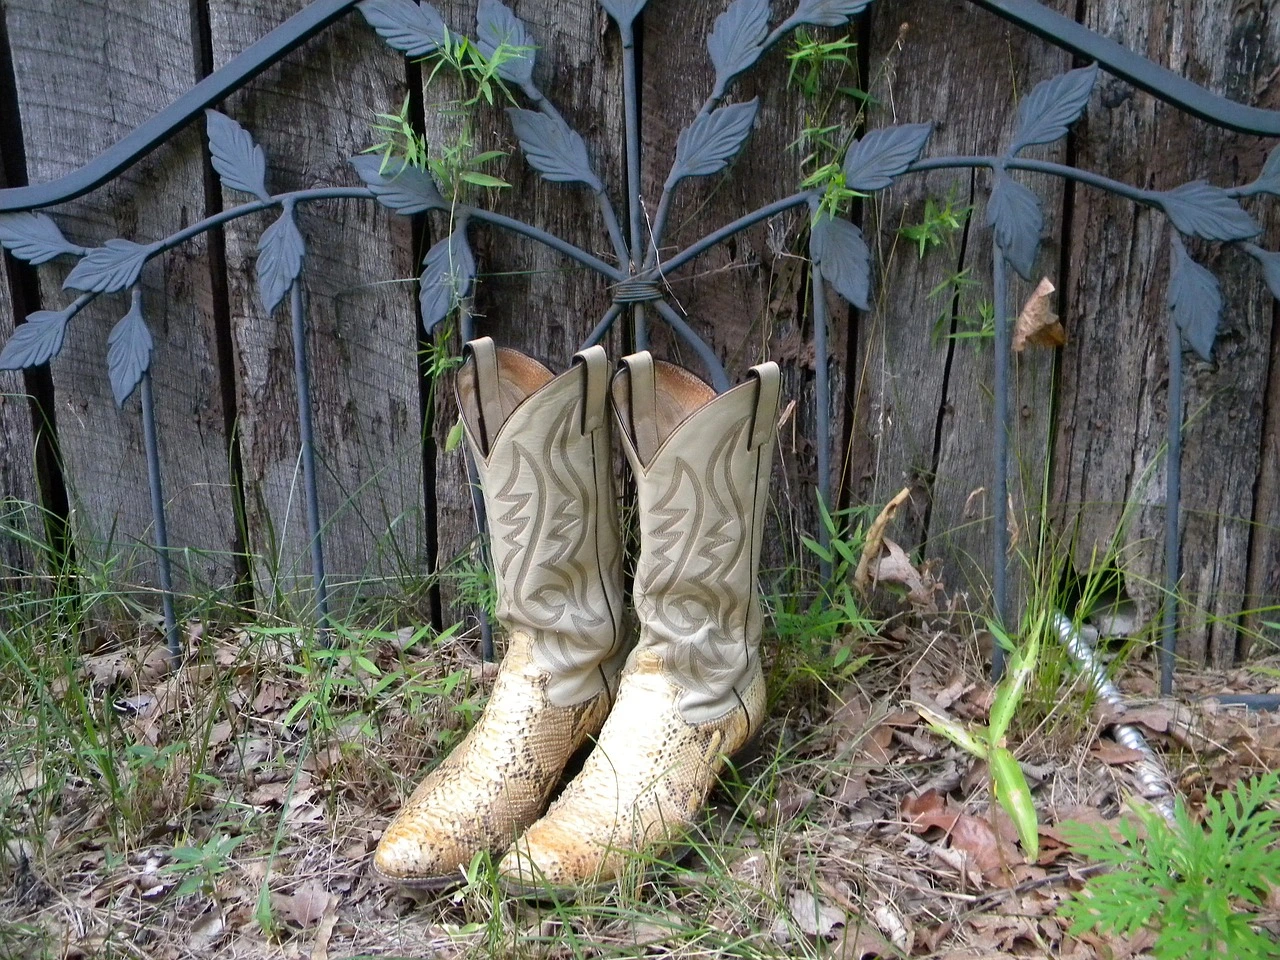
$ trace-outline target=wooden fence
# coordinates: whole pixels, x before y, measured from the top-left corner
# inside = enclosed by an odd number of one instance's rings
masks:
[[[943,580],[983,598],[991,565],[992,340],[982,335],[992,250],[985,214],[988,179],[965,171],[912,178],[858,213],[878,259],[875,309],[862,315],[831,300],[837,481],[845,504],[881,503],[906,486],[913,494],[896,536],[906,547],[943,560]],[[1069,185],[1027,180],[1049,202],[1039,271],[1059,288],[1067,346],[1018,355],[1017,476],[1011,486],[1020,552],[1033,552],[1044,505],[1058,548],[1083,571],[1111,554],[1145,616],[1158,608],[1164,509],[1166,221],[1125,201]],[[456,414],[448,386],[425,377],[433,347],[420,335],[413,278],[436,224],[398,220],[373,203],[341,199],[300,211],[309,251],[305,275],[328,568],[340,600],[408,591],[467,548],[474,531],[461,456],[444,448]],[[266,215],[238,221],[150,267],[143,280],[157,341],[153,367],[169,513],[179,589],[193,597],[247,583],[264,607],[310,583],[288,322],[263,314],[251,268]],[[0,0],[0,186],[50,181],[82,165],[304,5],[304,0]],[[1246,256],[1205,248],[1196,252],[1222,278],[1229,305],[1214,362],[1190,371],[1182,552],[1186,604],[1180,652],[1222,665],[1239,658],[1280,597],[1280,340],[1275,304]],[[78,556],[121,584],[151,583],[150,510],[138,414],[114,406],[104,364],[106,334],[127,307],[110,296],[80,315],[51,370],[0,375],[0,488],[13,529],[44,535],[29,502],[67,516]],[[1011,133],[1018,97],[1071,65],[1069,56],[958,0],[880,0],[856,30],[870,125],[936,120],[931,153],[990,152]],[[801,214],[781,216],[707,256],[672,293],[734,374],[767,356],[782,363],[791,407],[779,452],[770,568],[805,560],[799,536],[816,528],[813,371]],[[440,89],[384,46],[356,14],[308,43],[222,106],[266,147],[273,189],[357,183],[346,159],[370,144],[373,116],[409,103],[429,136],[447,135]],[[1245,103],[1280,109],[1280,0],[1050,0],[1049,5],[1213,90]],[[1217,131],[1108,78],[1067,144],[1050,156],[1148,188],[1167,188],[1198,177],[1230,185],[1256,176],[1272,143]],[[561,368],[610,304],[604,285],[534,244],[478,233],[480,330]],[[588,141],[606,184],[622,183],[622,81],[619,51],[595,0],[515,0],[511,4],[539,41],[539,82]],[[150,242],[231,203],[214,179],[201,131],[193,128],[106,186],[52,212],[70,238],[89,247],[119,236]],[[701,44],[722,4],[650,0],[639,37],[645,195],[656,201],[681,129],[710,89],[711,65]],[[763,122],[730,176],[687,188],[672,219],[672,245],[795,189],[801,157],[791,145],[812,120],[777,51],[741,92],[762,98]],[[495,113],[480,120],[481,138],[512,150],[501,175],[519,186],[493,203],[605,257],[610,249],[588,194],[548,187],[527,168]],[[25,267],[7,256],[0,282],[0,340],[31,311],[66,303],[64,266]],[[904,230],[946,205],[966,215],[922,256]],[[0,537],[0,563],[23,570],[33,559],[21,537]],[[460,30],[474,23],[475,0],[444,0],[435,5]],[[446,580],[432,616],[451,618],[453,593]],[[679,359],[678,347],[659,335],[658,352]],[[621,331],[607,345],[624,353]]]

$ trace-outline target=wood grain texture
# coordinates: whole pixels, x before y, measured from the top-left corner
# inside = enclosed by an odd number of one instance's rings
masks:
[[[1165,289],[1169,270],[1169,229],[1163,217],[1097,193],[1081,191],[1075,209],[1070,287],[1072,339],[1063,355],[1055,493],[1064,529],[1074,534],[1076,567],[1084,568],[1114,545],[1144,619],[1157,615],[1163,550],[1167,365]],[[1186,447],[1183,462],[1182,592],[1185,598],[1178,652],[1191,660],[1227,665],[1236,657],[1239,611],[1249,604],[1249,562],[1256,487],[1263,449],[1264,404],[1274,316],[1272,302],[1251,264],[1235,251],[1195,245],[1191,252],[1221,278],[1227,305],[1212,365],[1187,357]],[[1086,25],[1232,99],[1278,105],[1268,86],[1280,48],[1280,4],[1209,0],[1177,5],[1151,0],[1118,5],[1091,1],[1083,6]],[[1200,177],[1225,185],[1249,181],[1262,166],[1261,145],[1255,139],[1223,134],[1113,80],[1103,81],[1078,136],[1078,164],[1146,188],[1167,189]],[[1254,539],[1254,556],[1262,564],[1270,550]]]
[[[24,537],[41,535],[35,506],[39,499],[35,473],[35,446],[30,399],[21,373],[0,370],[0,590],[33,569],[33,554],[23,541]],[[16,320],[9,273],[5,268],[6,264],[0,263],[0,342],[6,341],[13,331]]]
[[[752,364],[772,359],[782,366],[784,420],[776,455],[761,575],[771,583],[783,569],[815,569],[817,559],[802,546],[800,536],[815,536],[818,529],[813,327],[807,272],[807,210],[789,212],[737,235],[667,280],[672,301],[721,359],[735,384]],[[731,86],[725,104],[761,100],[756,127],[743,151],[725,173],[684,181],[677,189],[661,254],[668,257],[724,224],[797,191],[802,180],[801,153],[789,148],[805,126],[808,107],[797,90],[787,88],[786,40]],[[653,217],[673,160],[678,135],[694,119],[713,86],[715,72],[704,41],[727,3],[690,4],[669,0],[651,0],[644,12],[641,110],[644,149],[642,179],[647,218]],[[833,292],[828,294],[834,487],[837,491],[845,432],[844,365],[848,342],[848,308]],[[674,338],[660,320],[652,319],[654,350],[661,357],[681,362],[704,375],[695,357]],[[773,24],[790,12],[789,5],[774,4]],[[850,117],[838,107],[825,122],[835,124]],[[856,83],[852,74],[838,82]]]
[[[942,578],[951,588],[971,591],[978,606],[986,606],[995,559],[992,553],[994,406],[994,340],[971,336],[981,328],[981,308],[992,304],[993,231],[986,224],[990,174],[958,170],[905,178],[869,209],[869,231],[879,269],[877,302],[859,326],[850,475],[855,502],[883,503],[908,486],[914,493],[896,534],[905,548],[944,559]],[[919,0],[880,7],[872,20],[871,67],[878,107],[871,112],[870,126],[935,121],[927,156],[1002,153],[1016,125],[1018,100],[1039,82],[1071,68],[1068,57],[963,2]],[[1031,349],[1014,359],[1015,391],[1009,486],[1016,555],[1010,559],[1011,583],[1020,584],[1028,574],[1026,533],[1035,529],[1048,450],[1053,370],[1053,352]],[[1037,263],[1038,274],[1057,280],[1063,187],[1050,178],[1014,175],[1041,198],[1047,228]],[[928,200],[971,211],[963,229],[950,231],[923,255],[901,229],[923,223]],[[1015,316],[1032,288],[1010,269],[1009,311]],[[1036,155],[1060,160],[1064,149],[1057,145]]]
[[[191,87],[197,79],[188,6],[160,0],[104,0],[68,3],[57,0],[8,0],[3,6],[19,98],[29,180],[46,182],[78,168]],[[176,587],[181,591],[225,586],[232,578],[235,537],[213,326],[209,303],[209,271],[201,240],[148,267],[143,277],[145,311],[156,342],[153,371],[171,544],[191,549],[174,557]],[[151,512],[137,398],[117,411],[108,383],[105,358],[107,333],[129,307],[124,295],[108,295],[73,321],[64,350],[52,365],[61,448],[72,507],[72,526],[81,563],[111,563],[111,575],[120,585],[155,583]],[[184,133],[104,187],[55,211],[55,218],[74,241],[93,247],[117,236],[150,243],[205,215],[200,144],[194,131]],[[68,267],[62,263],[41,267],[41,295],[45,309],[55,309],[72,298],[60,288]]]
[[[475,295],[476,332],[535,357],[558,373],[563,370],[612,302],[605,279],[537,243],[476,223],[470,233],[480,272]],[[523,20],[537,49],[534,81],[585,141],[595,168],[617,204],[623,202],[624,139],[620,45],[615,31],[606,31],[596,0],[518,0],[507,5]],[[510,156],[491,170],[513,186],[474,197],[474,202],[533,224],[614,263],[615,258],[593,195],[582,186],[546,183],[525,163],[504,114],[484,109],[476,122],[477,149],[504,149]],[[442,588],[446,623],[471,613],[456,602],[457,587],[447,570],[456,559],[468,557],[476,535],[472,503],[461,449],[444,453],[444,440],[457,418],[451,375],[433,386],[437,403],[434,429],[440,450],[435,491],[440,530],[439,565],[446,573]],[[441,80],[424,88],[426,132],[437,149],[456,136],[455,120],[445,115],[458,91]],[[475,37],[476,0],[454,0],[436,4],[450,29]],[[620,332],[605,342],[613,358],[622,355]],[[434,223],[433,239],[443,238],[448,225],[442,216]]]
[[[419,398],[410,227],[370,201],[348,199],[300,206],[297,221],[308,247],[303,267],[321,515],[327,572],[339,615],[360,599],[412,587],[426,572]],[[311,578],[288,301],[267,317],[259,299],[254,265],[260,233],[280,214],[274,211],[235,222],[226,231],[230,312],[237,359],[238,415],[244,465],[248,538],[259,595],[269,601],[289,595],[304,608],[311,603]],[[244,125],[268,153],[268,188],[274,192],[359,183],[347,160],[369,145],[375,112],[396,111],[405,93],[405,64],[354,13],[262,75],[226,105],[226,112]],[[208,7],[215,69],[303,7],[305,0],[210,0]],[[223,204],[243,203],[246,198],[224,190]]]

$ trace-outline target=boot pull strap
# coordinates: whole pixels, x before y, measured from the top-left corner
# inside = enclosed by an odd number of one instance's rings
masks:
[[[583,366],[585,378],[583,393],[582,435],[586,435],[594,432],[606,424],[607,397],[609,378],[609,362],[605,349],[598,344],[577,353],[573,359],[574,366]]]
[[[480,409],[481,442],[486,456],[491,452],[491,446],[503,423],[502,408],[499,389],[499,368],[496,347],[492,338],[484,337],[469,342],[464,347],[464,356],[469,355],[473,362]]]
[[[757,392],[753,427],[748,449],[753,451],[771,440],[776,430],[781,391],[780,369],[777,363],[771,361],[751,368],[750,372],[757,382]]]
[[[657,452],[659,444],[656,398],[656,370],[652,354],[646,350],[621,359],[621,363],[625,365],[629,373],[631,434],[639,461],[644,464],[650,463]]]

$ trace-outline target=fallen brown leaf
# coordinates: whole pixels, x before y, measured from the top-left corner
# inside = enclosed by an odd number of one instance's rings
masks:
[[[273,894],[273,902],[285,918],[291,920],[302,928],[308,928],[322,919],[330,906],[331,898],[336,900],[320,882],[312,880],[302,884],[290,894]]]
[[[1122,766],[1142,760],[1145,755],[1140,751],[1129,748],[1109,739],[1100,739],[1091,750],[1092,755],[1108,765],[1113,766]]]
[[[853,583],[856,589],[865,594],[872,586],[871,569],[872,563],[879,559],[884,543],[885,531],[902,505],[910,498],[911,488],[904,488],[900,493],[887,503],[868,530],[866,541],[854,574]]]
[[[1052,296],[1056,291],[1054,284],[1045,277],[1022,310],[1015,325],[1013,348],[1015,352],[1021,353],[1029,346],[1052,348],[1063,347],[1066,342],[1066,331],[1053,310]]]

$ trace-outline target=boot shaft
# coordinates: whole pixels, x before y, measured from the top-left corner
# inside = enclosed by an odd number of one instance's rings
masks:
[[[483,495],[488,520],[490,549],[497,590],[497,618],[507,630],[522,630],[534,636],[534,658],[549,675],[548,694],[553,703],[566,707],[596,695],[605,687],[600,665],[621,646],[621,550],[611,464],[611,424],[607,412],[608,360],[599,346],[578,354],[569,370],[557,377],[538,362],[515,351],[497,348],[485,337],[467,345],[465,361],[457,377],[458,402]]]
[[[690,724],[716,720],[739,705],[743,687],[755,670],[762,622],[757,581],[780,395],[780,372],[774,363],[753,367],[748,381],[721,395],[683,369],[640,353],[625,359],[612,384],[613,403],[623,447],[635,473],[641,545],[635,574],[634,605],[641,624],[640,652],[657,655],[667,676],[683,690],[680,711]]]

